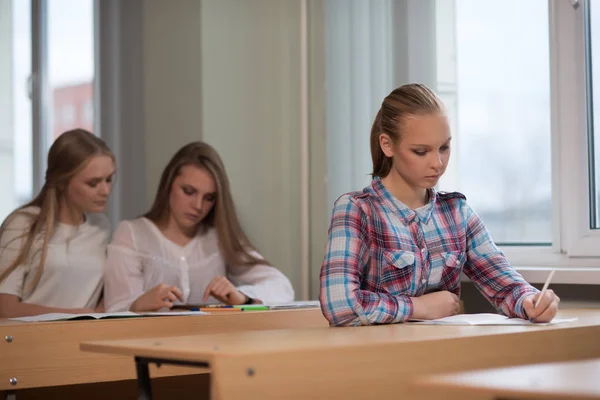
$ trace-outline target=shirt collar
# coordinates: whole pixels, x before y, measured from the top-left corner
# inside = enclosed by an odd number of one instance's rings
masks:
[[[411,209],[402,202],[393,196],[384,186],[379,177],[375,177],[367,190],[371,192],[380,199],[384,207],[387,211],[396,214],[406,225],[416,220],[427,224],[433,211],[437,197],[435,189],[432,188],[428,190],[429,196],[429,200],[427,204],[414,210]]]

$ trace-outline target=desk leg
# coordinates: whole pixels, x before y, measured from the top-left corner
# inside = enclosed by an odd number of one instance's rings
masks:
[[[148,364],[148,360],[138,357],[135,358],[136,366],[137,377],[138,393],[138,400],[152,400],[152,391],[150,379],[149,374]]]
[[[4,400],[16,400],[16,393],[13,391],[6,391],[5,393]]]

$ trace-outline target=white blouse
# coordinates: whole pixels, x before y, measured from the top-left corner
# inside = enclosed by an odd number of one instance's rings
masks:
[[[108,247],[108,254],[105,272],[105,305],[107,312],[124,311],[129,309],[131,305],[138,297],[159,284],[174,285],[181,290],[186,304],[200,304],[206,288],[214,277],[225,276],[243,293],[249,297],[268,303],[283,303],[293,301],[294,292],[290,282],[280,271],[273,267],[265,265],[245,266],[227,266],[218,247],[218,238],[214,228],[201,232],[186,245],[181,246],[167,239],[153,222],[144,217],[129,221],[122,221],[114,233],[112,241]],[[211,296],[208,303],[216,303],[219,301]]]
[[[109,222],[104,214],[86,214],[86,221],[78,226],[58,223],[50,240],[42,274],[36,286],[31,289],[31,283],[35,277],[37,271],[43,238],[37,238],[32,247],[32,257],[25,263],[20,265],[0,283],[0,293],[18,296],[23,302],[57,308],[95,308],[102,292],[103,280],[103,270],[106,258],[106,248],[110,232]],[[25,238],[17,238],[31,227],[31,218],[18,212],[9,222],[0,239],[0,273],[6,270],[16,258],[21,247],[25,242]],[[24,211],[34,215],[39,213],[39,207],[28,207]]]

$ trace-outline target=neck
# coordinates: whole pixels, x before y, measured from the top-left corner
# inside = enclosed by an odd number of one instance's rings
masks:
[[[183,240],[191,240],[196,234],[197,229],[194,227],[189,228],[180,226],[173,217],[166,217],[163,221],[158,223],[159,228],[166,236],[179,242]]]
[[[423,206],[428,203],[428,193],[427,189],[412,186],[407,183],[393,168],[386,177],[381,178],[381,182],[392,195],[411,209],[415,209]]]
[[[58,221],[65,224],[77,226],[84,222],[85,218],[84,214],[81,210],[77,210],[72,206],[64,198],[59,201],[59,210]]]

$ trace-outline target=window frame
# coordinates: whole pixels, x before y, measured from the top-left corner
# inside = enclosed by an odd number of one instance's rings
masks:
[[[550,58],[552,161],[553,239],[551,247],[530,247],[520,246],[500,247],[512,264],[530,281],[543,282],[550,267],[562,271],[555,276],[555,283],[600,283],[600,230],[591,229],[589,152],[588,134],[586,56],[585,8],[588,4],[588,0],[576,2],[549,0]]]

